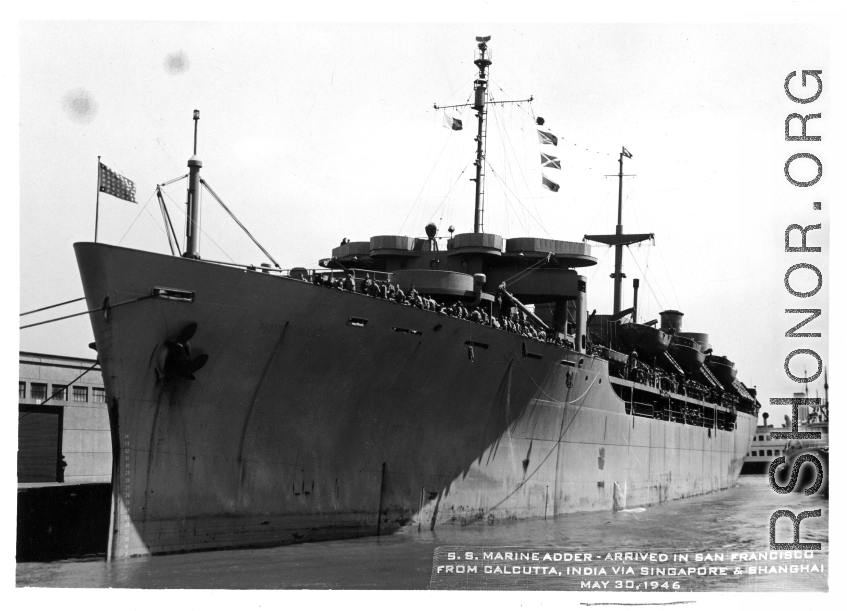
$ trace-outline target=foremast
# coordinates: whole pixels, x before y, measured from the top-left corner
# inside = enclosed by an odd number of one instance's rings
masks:
[[[202,162],[197,155],[197,130],[199,118],[199,110],[194,110],[193,116],[194,124],[194,143],[193,156],[188,160],[189,176],[189,183],[187,197],[186,248],[183,257],[196,259],[200,258],[199,250],[200,240],[200,216],[201,212],[200,201],[200,189],[201,183],[200,170]]]
[[[490,51],[487,44],[492,36],[478,36],[474,62],[480,71],[474,82],[474,100],[472,104],[463,104],[444,106],[433,105],[435,109],[457,108],[470,106],[477,111],[477,136],[473,139],[477,142],[476,154],[474,164],[476,168],[475,178],[469,179],[476,183],[475,193],[474,234],[484,233],[485,158],[486,154],[487,119],[488,69],[492,63]],[[509,100],[497,101],[498,104],[532,102],[533,96],[525,100]]]
[[[474,180],[476,185],[475,196],[474,233],[483,233],[484,185],[485,170],[484,165],[486,146],[486,133],[487,121],[486,98],[488,79],[488,67],[492,64],[488,50],[487,43],[491,37],[485,36],[475,38],[478,43],[476,55],[474,62],[479,69],[479,75],[474,84],[474,102],[473,107],[477,112],[476,116],[478,120],[477,135],[475,139],[477,143],[476,158],[474,162],[476,169],[476,176]]]

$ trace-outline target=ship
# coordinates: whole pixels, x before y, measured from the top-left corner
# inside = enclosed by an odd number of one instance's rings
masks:
[[[74,245],[107,396],[113,461],[108,559],[198,550],[269,546],[455,526],[638,507],[726,489],[736,482],[756,428],[759,405],[753,391],[734,379],[722,383],[705,364],[707,348],[682,332],[682,312],[662,312],[662,322],[638,323],[637,306],[622,308],[622,247],[654,236],[623,233],[621,185],[616,233],[569,241],[530,237],[505,238],[484,230],[487,108],[496,101],[489,91],[490,37],[477,37],[474,55],[476,77],[468,104],[476,114],[474,230],[439,241],[436,227],[428,225],[425,237],[380,235],[335,246],[317,270],[209,261],[200,257],[200,193],[203,188],[224,204],[199,174],[203,164],[197,154],[198,110],[194,115],[194,154],[189,161],[185,243],[168,255],[88,241]],[[585,268],[596,264],[591,241],[616,248],[614,312],[588,314]],[[552,314],[546,322],[537,313],[543,303]],[[619,184],[623,182],[624,147],[619,157]]]
[[[774,470],[775,482],[781,486],[786,485],[790,479],[791,470],[796,460],[804,455],[809,455],[818,460],[823,470],[820,494],[828,494],[829,448],[829,427],[828,372],[824,367],[824,400],[817,396],[811,405],[798,405],[796,428],[786,413],[783,427],[776,427],[768,422],[770,415],[766,412],[762,412],[763,424],[757,427],[750,450],[742,468],[741,475],[758,475],[765,474],[770,477],[770,466],[781,457],[783,462],[778,463]],[[808,464],[801,464],[796,484],[795,491],[799,491],[811,486],[817,480],[817,469]],[[815,434],[814,439],[783,439],[773,434],[788,434],[794,432]],[[807,382],[803,391],[794,394],[795,399],[811,399]]]

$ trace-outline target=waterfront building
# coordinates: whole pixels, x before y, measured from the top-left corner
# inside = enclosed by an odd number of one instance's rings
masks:
[[[19,397],[17,469],[18,483],[76,483],[111,482],[111,445],[105,394],[101,371],[95,360],[28,352],[19,352]]]

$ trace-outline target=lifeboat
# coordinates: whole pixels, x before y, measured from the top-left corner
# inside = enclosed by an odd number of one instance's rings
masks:
[[[724,356],[709,355],[706,359],[705,363],[710,371],[720,383],[726,387],[731,387],[737,376],[737,370],[733,362]]]
[[[626,349],[630,351],[636,351],[641,358],[658,356],[668,350],[671,340],[671,336],[663,331],[654,327],[635,323],[627,323],[618,326],[617,335]]]
[[[698,372],[705,362],[706,356],[702,351],[698,342],[688,338],[676,335],[672,338],[669,346],[668,351],[677,363],[688,373]]]

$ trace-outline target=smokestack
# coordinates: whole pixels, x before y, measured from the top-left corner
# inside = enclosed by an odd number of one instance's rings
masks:
[[[634,323],[637,323],[638,297],[639,279],[635,278],[633,281],[633,306],[632,319]]]
[[[670,334],[675,334],[681,331],[683,313],[675,310],[668,310],[660,313],[661,323],[661,330]]]
[[[765,429],[768,425],[767,422],[769,417],[769,413],[765,412],[763,412],[762,417],[763,417],[764,425]]]

